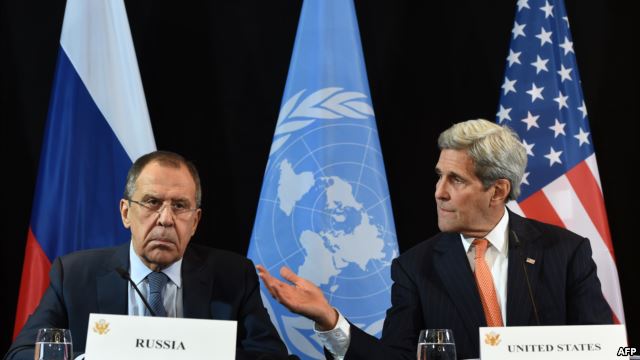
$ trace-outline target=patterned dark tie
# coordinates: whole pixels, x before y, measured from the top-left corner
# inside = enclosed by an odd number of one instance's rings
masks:
[[[167,315],[166,310],[163,303],[162,292],[167,284],[168,278],[164,273],[160,272],[151,272],[147,277],[149,284],[149,303],[152,309],[158,317],[166,317]],[[146,315],[149,316],[148,312]]]

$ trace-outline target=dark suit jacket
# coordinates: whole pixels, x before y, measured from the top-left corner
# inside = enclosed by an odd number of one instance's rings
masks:
[[[479,327],[487,325],[472,271],[459,235],[455,233],[440,233],[399,256],[392,264],[391,275],[394,282],[392,289],[392,306],[387,312],[381,340],[372,337],[355,326],[351,326],[351,341],[345,359],[415,359],[419,331],[428,328],[448,328],[453,330],[458,358],[479,358]],[[612,320],[612,313],[602,294],[600,282],[596,273],[596,266],[591,257],[591,248],[588,240],[564,229],[524,218],[510,212],[509,229],[514,231],[520,239],[521,249],[517,248],[514,240],[509,238],[507,293],[506,326],[536,325],[532,304],[528,292],[521,257],[535,259],[535,264],[525,263],[537,307],[541,325],[610,324]]]
[[[34,346],[37,329],[45,327],[71,328],[74,353],[84,353],[89,313],[128,314],[128,283],[114,270],[118,267],[129,269],[129,243],[117,247],[80,251],[58,258],[53,262],[50,274],[50,284],[38,306],[10,348],[5,358],[33,360]],[[182,265],[183,297],[184,318],[238,320],[237,347],[238,358],[272,358],[286,357],[287,350],[273,326],[260,298],[258,280],[255,269],[251,261],[237,254],[190,243],[185,253]]]

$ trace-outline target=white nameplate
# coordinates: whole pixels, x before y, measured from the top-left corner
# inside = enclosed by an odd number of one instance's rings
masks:
[[[111,360],[115,359],[124,360],[171,360],[202,359],[211,358],[214,353],[216,359],[227,360],[235,360],[236,335],[237,321],[192,319],[97,314],[91,313],[89,319],[87,338],[85,353],[86,359],[95,360]]]
[[[565,360],[574,359],[586,360],[629,359],[629,356],[618,356],[619,351],[627,346],[626,330],[623,325],[583,325],[579,326],[548,326],[480,327],[480,353],[481,359],[497,360],[502,359],[516,360],[525,359]]]

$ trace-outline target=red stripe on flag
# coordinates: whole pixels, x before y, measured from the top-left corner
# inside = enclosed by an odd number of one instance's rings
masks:
[[[536,192],[523,201],[519,203],[519,205],[526,217],[564,228],[567,228],[542,190]]]
[[[591,171],[585,161],[583,161],[566,173],[566,175],[582,205],[585,209],[589,217],[596,228],[608,249],[615,262],[615,259],[611,237],[608,225],[608,221],[602,193]]]
[[[13,339],[16,337],[26,322],[30,314],[32,314],[37,306],[49,283],[49,272],[51,265],[49,260],[36,239],[31,229],[29,229],[25,253],[22,276],[15,321]]]
[[[612,311],[612,313],[613,323],[617,325],[617,324],[621,324],[620,320],[619,319],[615,313],[615,312]]]

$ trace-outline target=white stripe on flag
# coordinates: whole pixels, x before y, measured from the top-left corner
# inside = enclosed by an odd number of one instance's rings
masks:
[[[563,175],[542,189],[544,193],[568,229],[580,235],[589,239],[593,252],[593,257],[598,269],[598,276],[602,284],[603,294],[620,321],[624,323],[624,316],[620,294],[617,269],[609,250],[574,191],[567,177]]]
[[[515,201],[512,200],[507,203],[507,207],[513,212],[523,217],[527,217],[526,216],[523,211],[519,205],[516,201]]]
[[[602,187],[599,175],[599,172],[595,153],[592,154],[592,155],[585,159],[585,161],[592,174],[598,185],[601,193],[602,193]]]
[[[85,85],[98,108],[109,124],[132,161],[156,148],[149,117],[125,7],[123,0],[68,0],[60,42],[63,49]]]

